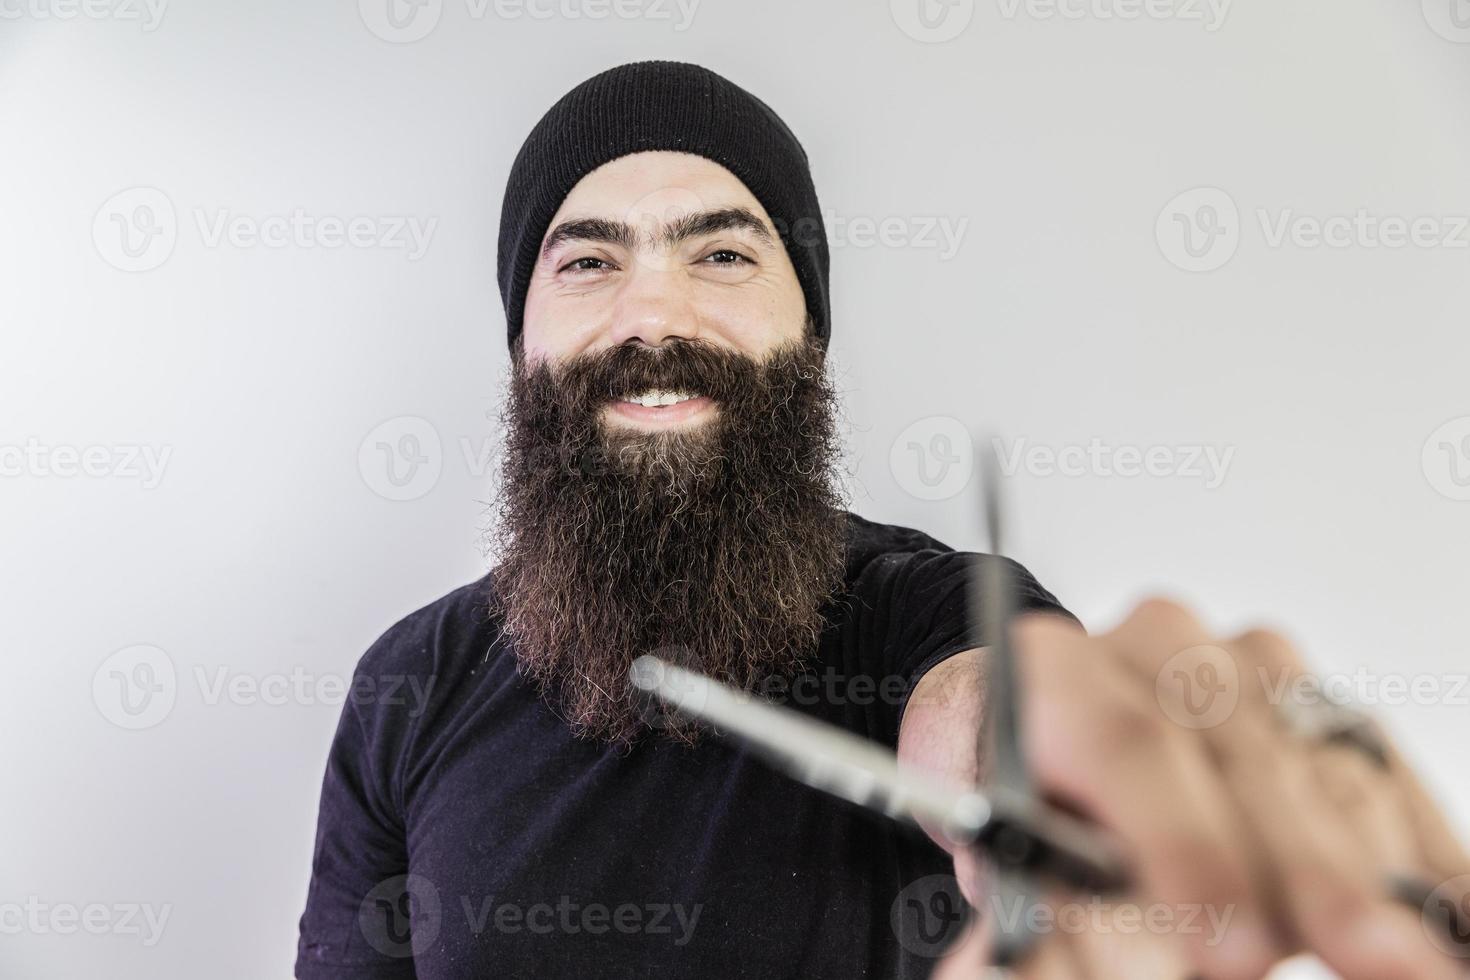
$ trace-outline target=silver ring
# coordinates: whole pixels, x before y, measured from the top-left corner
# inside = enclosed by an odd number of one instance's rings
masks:
[[[1363,753],[1379,767],[1385,769],[1389,768],[1389,753],[1385,739],[1373,718],[1365,711],[1339,698],[1335,698],[1323,689],[1318,678],[1313,675],[1303,675],[1304,688],[1302,698],[1288,698],[1275,703],[1276,712],[1288,732],[1298,737],[1321,743],[1345,745]]]

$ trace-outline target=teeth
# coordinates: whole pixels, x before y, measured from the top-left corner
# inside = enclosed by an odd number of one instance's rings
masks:
[[[672,405],[698,397],[697,395],[685,392],[670,392],[654,389],[623,398],[623,401],[637,404],[647,407],[658,407]]]

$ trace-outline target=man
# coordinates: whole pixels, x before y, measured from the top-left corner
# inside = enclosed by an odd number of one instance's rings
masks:
[[[978,561],[916,530],[864,520],[844,510],[836,481],[835,398],[823,366],[830,325],[826,239],[803,148],[767,105],[718,75],[693,65],[649,61],[604,71],[561,98],[528,136],[509,177],[501,219],[499,274],[512,354],[505,469],[496,528],[501,562],[491,573],[398,622],[365,654],[357,671],[381,691],[406,674],[428,693],[423,705],[348,703],[330,751],[296,971],[303,980],[354,977],[923,977],[965,924],[949,881],[984,911],[983,875],[969,851],[907,835],[860,810],[794,784],[689,720],[652,711],[632,696],[627,669],[641,653],[655,653],[896,749],[906,764],[961,783],[976,781],[983,624],[967,622],[965,598]],[[1110,634],[1090,639],[1047,590],[1014,565],[1023,617],[1017,624],[1029,761],[1047,792],[1113,831],[1137,871],[1136,902],[1209,910],[1219,929],[1124,933],[1104,927],[1055,935],[1026,966],[1027,975],[1054,977],[1254,977],[1297,948],[1313,950],[1347,978],[1454,977],[1456,962],[1433,947],[1416,916],[1383,895],[1380,873],[1409,871],[1438,883],[1470,870],[1470,863],[1398,759],[1384,770],[1357,749],[1292,736],[1249,689],[1229,721],[1204,730],[1171,723],[1154,685],[1161,665],[1188,650],[1216,649],[1244,664],[1303,669],[1288,644],[1270,632],[1217,640],[1176,604],[1147,602]],[[976,976],[996,916],[987,911],[944,968]]]

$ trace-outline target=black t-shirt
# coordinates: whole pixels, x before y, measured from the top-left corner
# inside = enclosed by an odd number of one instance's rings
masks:
[[[691,748],[660,737],[640,740],[631,751],[574,736],[516,670],[516,660],[485,608],[493,572],[400,620],[362,656],[330,750],[322,792],[309,894],[301,921],[296,976],[302,980],[647,977],[855,978],[927,976],[961,920],[949,856],[926,838],[781,776],[736,744],[707,737]],[[947,657],[980,644],[981,625],[968,621],[966,600],[978,556],[953,550],[920,531],[850,515],[845,592],[829,604],[818,661],[777,700],[885,745],[895,747],[904,697],[925,670]],[[1066,612],[1022,567],[1012,565],[1021,607]]]

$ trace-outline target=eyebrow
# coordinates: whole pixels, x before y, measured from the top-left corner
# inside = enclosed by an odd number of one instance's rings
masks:
[[[723,231],[746,230],[768,246],[774,243],[769,227],[749,209],[737,206],[692,212],[660,227],[656,240],[663,247],[672,247],[688,239]],[[574,218],[557,224],[547,236],[542,248],[542,258],[548,256],[559,245],[568,241],[600,242],[617,245],[630,250],[635,250],[641,237],[639,229],[624,221],[601,218]]]

